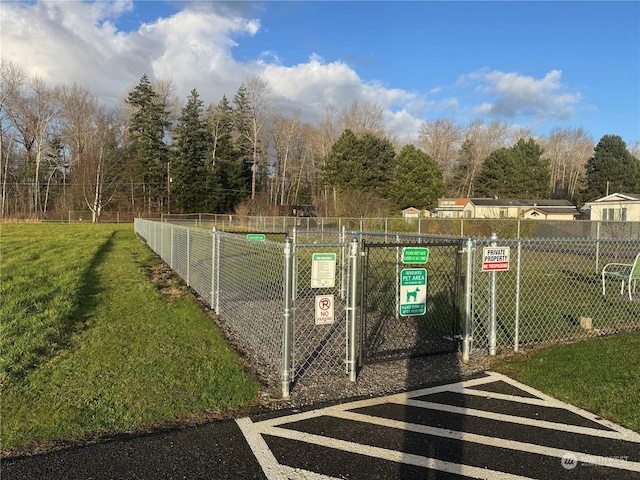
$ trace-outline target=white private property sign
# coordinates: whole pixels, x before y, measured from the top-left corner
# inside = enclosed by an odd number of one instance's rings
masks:
[[[482,271],[509,271],[510,247],[484,247],[483,252]]]
[[[318,325],[332,324],[334,321],[334,295],[317,295],[315,298],[315,324]]]

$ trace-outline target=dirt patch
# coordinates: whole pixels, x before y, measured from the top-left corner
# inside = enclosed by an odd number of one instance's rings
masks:
[[[177,299],[183,298],[187,298],[191,293],[186,285],[183,284],[181,278],[164,262],[162,262],[150,268],[148,272],[148,276],[150,280],[157,288],[165,300],[171,302]]]

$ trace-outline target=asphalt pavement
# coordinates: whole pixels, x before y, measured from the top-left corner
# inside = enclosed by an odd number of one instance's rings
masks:
[[[570,405],[565,404],[501,375],[490,373],[473,379],[387,396],[342,403],[306,411],[291,410],[138,436],[120,437],[92,445],[70,448],[37,456],[3,459],[1,467],[1,480],[180,479],[267,479],[271,480],[336,479],[372,480],[417,479],[608,479],[623,480],[640,478],[640,435]]]

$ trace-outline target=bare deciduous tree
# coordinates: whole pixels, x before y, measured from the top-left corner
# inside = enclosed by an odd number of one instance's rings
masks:
[[[554,128],[548,137],[541,142],[545,150],[544,157],[549,159],[551,176],[550,183],[551,191],[553,197],[571,199],[575,198],[576,192],[585,173],[585,164],[593,153],[594,141],[583,129],[563,128]]]
[[[20,90],[26,81],[26,74],[23,69],[11,62],[0,59],[0,174],[2,186],[2,190],[0,202],[0,218],[4,218],[8,206],[7,202],[9,165],[13,154],[13,150],[16,131],[13,127],[12,117],[14,113],[12,110],[20,95]]]
[[[507,142],[509,127],[505,124],[496,121],[487,125],[480,120],[476,120],[469,125],[464,131],[462,136],[463,142],[458,159],[453,180],[450,188],[459,196],[469,198],[473,196],[473,186],[477,175],[480,171],[483,162],[489,155],[493,151],[506,146]]]
[[[290,116],[284,116],[280,114],[276,114],[273,119],[273,138],[277,159],[276,177],[277,181],[277,195],[279,192],[279,206],[285,206],[285,194],[287,187],[291,185],[291,180],[289,171],[296,144],[299,138],[299,134],[301,127],[300,112],[296,111]]]
[[[119,150],[119,136],[123,130],[121,121],[116,112],[106,112],[101,109],[96,114],[94,120],[94,130],[88,150],[81,166],[81,172],[84,200],[87,206],[92,213],[92,222],[99,222],[104,208],[110,203],[117,191],[117,184],[122,164],[122,156]]]
[[[43,205],[40,186],[41,178],[41,167],[46,154],[52,130],[60,112],[57,89],[49,89],[40,77],[33,77],[27,81],[25,89],[13,97],[10,108],[12,112],[11,117],[12,123],[17,132],[16,139],[24,148],[26,156],[26,173],[28,177],[28,215],[39,218],[43,211]]]
[[[434,159],[443,170],[446,183],[451,183],[456,159],[458,152],[461,147],[462,133],[461,127],[455,123],[453,119],[449,118],[424,122],[421,127],[419,133],[418,146],[433,159]]]
[[[255,200],[256,196],[257,186],[258,170],[266,160],[263,155],[264,151],[263,139],[265,126],[269,120],[272,110],[274,100],[267,82],[257,76],[252,76],[244,85],[244,91],[247,109],[245,112],[237,112],[243,116],[240,120],[246,124],[249,128],[240,132],[250,149],[249,155],[252,166],[252,176],[251,199]]]
[[[383,126],[383,117],[384,109],[379,103],[370,101],[358,101],[356,100],[342,110],[338,120],[341,132],[347,129],[351,130],[359,137],[368,133],[380,138],[388,136]]]

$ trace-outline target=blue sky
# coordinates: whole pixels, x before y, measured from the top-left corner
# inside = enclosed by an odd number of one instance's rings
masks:
[[[194,87],[206,103],[217,103],[223,93],[232,98],[240,83],[255,74],[267,80],[282,106],[299,109],[310,118],[320,113],[327,102],[341,108],[356,100],[378,101],[384,108],[387,126],[400,137],[414,137],[422,121],[449,117],[463,126],[478,118],[488,122],[498,120],[545,136],[554,127],[584,128],[597,141],[605,134],[618,134],[629,144],[640,141],[640,2],[448,1],[379,2],[375,1],[337,2],[243,2],[109,1],[85,2],[53,1],[4,2],[0,8],[2,56],[51,81],[85,83],[108,104],[118,101],[143,73],[174,82],[178,96],[183,100]],[[27,34],[19,18],[29,18],[32,30]]]

